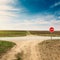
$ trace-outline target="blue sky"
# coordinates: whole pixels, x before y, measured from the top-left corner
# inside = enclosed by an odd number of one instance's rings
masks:
[[[1,0],[0,3],[0,30],[49,30],[49,27],[52,26],[56,29],[54,30],[60,30],[60,0],[8,0],[10,1],[6,0]]]

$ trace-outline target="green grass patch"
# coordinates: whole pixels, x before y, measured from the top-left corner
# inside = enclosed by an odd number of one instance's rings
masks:
[[[0,31],[0,37],[13,37],[22,36],[26,36],[26,31],[11,31],[7,30],[9,31],[5,30],[7,31]]]
[[[17,45],[15,43],[7,41],[0,41],[0,58],[1,58],[3,54],[10,50],[14,45]]]

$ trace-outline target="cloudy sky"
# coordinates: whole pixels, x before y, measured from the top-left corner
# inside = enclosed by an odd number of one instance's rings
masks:
[[[60,30],[60,0],[0,0],[0,30],[49,30],[49,27],[53,26],[55,29],[56,30]]]

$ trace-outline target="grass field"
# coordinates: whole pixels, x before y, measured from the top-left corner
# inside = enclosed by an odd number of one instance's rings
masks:
[[[44,41],[38,44],[41,57],[41,60],[60,60],[60,40],[47,40],[45,41]]]
[[[8,51],[15,45],[17,45],[15,43],[7,41],[1,41],[0,39],[0,58],[1,58],[3,54],[4,54]]]
[[[7,30],[3,31],[0,31],[0,37],[13,37],[16,36],[14,37],[19,36],[26,36],[26,31],[14,31]]]
[[[30,31],[30,33],[34,35],[45,36],[52,36],[50,35],[55,36],[60,36],[60,31],[56,31],[52,33],[51,33],[48,31]]]
[[[21,36],[25,36],[30,34],[33,35],[46,36],[51,36],[51,34],[49,31],[29,31],[31,33],[28,33],[28,31],[22,31],[16,30],[12,31],[14,30],[0,30],[0,37],[12,37]],[[60,36],[60,31],[55,31],[52,35],[53,36]]]

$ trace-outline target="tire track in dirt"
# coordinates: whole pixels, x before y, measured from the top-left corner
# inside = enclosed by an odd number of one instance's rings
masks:
[[[22,52],[23,51],[24,52],[23,59],[24,60],[39,60],[39,56],[38,58],[39,53],[37,49],[37,47],[36,47],[39,42],[37,39],[37,41],[33,40],[34,41],[30,40],[32,41],[21,41],[21,47],[20,44],[17,44],[14,48],[10,49],[12,50],[7,53],[6,53],[5,57],[4,55],[2,59],[0,59],[1,60],[14,60],[15,59],[15,55],[18,53]],[[19,43],[20,43],[20,42],[19,41]]]
[[[38,50],[38,46],[37,46],[39,42],[42,42],[40,41],[34,41],[33,45],[32,43],[31,52],[31,60],[40,60],[40,55],[39,54],[40,52]]]
[[[14,47],[3,56],[2,59],[0,59],[1,60],[14,60],[15,59],[15,55],[20,52],[25,48],[25,45],[26,47],[28,43],[29,45],[29,41],[24,42],[26,41],[21,41],[17,42],[17,41],[14,43],[18,44]]]
[[[28,36],[24,38],[21,39],[23,40],[11,40],[11,41],[16,43],[16,46],[14,47],[1,58],[3,59],[0,59],[1,60],[13,60],[17,57],[15,56],[17,53],[21,53],[23,50],[23,56],[22,60],[40,60],[41,58],[39,54],[40,52],[38,49],[38,48],[37,44],[43,41],[44,40],[46,39],[44,38],[42,40],[42,38],[34,36]],[[49,39],[49,38],[45,38],[47,39]],[[10,40],[9,39],[9,41],[10,41]]]

